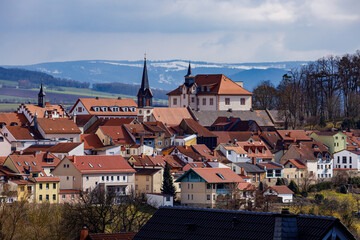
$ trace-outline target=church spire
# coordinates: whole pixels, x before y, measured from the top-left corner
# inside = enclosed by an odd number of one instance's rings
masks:
[[[189,60],[189,64],[187,74],[183,77],[185,77],[185,86],[187,87],[191,87],[195,82],[195,78],[192,74],[191,64]]]
[[[45,107],[45,93],[43,89],[43,79],[41,79],[41,85],[40,90],[38,94],[38,106],[41,107]]]
[[[144,65],[142,79],[141,86],[138,93],[138,107],[140,108],[144,107],[148,107],[152,106],[152,98],[153,96],[149,86],[149,82],[148,77],[146,62],[146,55],[145,53],[144,60]]]
[[[189,64],[187,74],[183,77],[187,78],[188,77],[193,77],[192,73],[191,64],[189,60]]]

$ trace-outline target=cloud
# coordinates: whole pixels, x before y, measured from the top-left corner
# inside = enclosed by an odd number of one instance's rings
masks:
[[[71,0],[58,1],[36,0],[1,0],[0,5],[0,30],[2,34],[0,44],[0,64],[25,64],[48,61],[59,61],[89,59],[125,59],[132,60],[141,59],[145,50],[153,59],[187,59],[219,62],[228,62],[298,60],[312,60],[320,57],[324,54],[339,54],[356,51],[360,46],[356,40],[360,37],[359,1],[321,0],[294,1],[282,0],[157,0],[150,1],[144,0],[123,1],[113,0]]]

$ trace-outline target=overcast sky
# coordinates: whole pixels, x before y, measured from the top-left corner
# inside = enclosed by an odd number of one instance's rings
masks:
[[[172,59],[199,60],[217,62],[250,62],[300,60],[313,60],[331,54],[341,55],[345,53],[353,53],[360,48],[360,0],[301,0],[297,1],[245,0],[178,0],[125,0],[0,0],[0,64],[8,65],[32,64],[41,62],[102,59],[113,60],[141,60],[145,51],[149,60],[167,60]]]

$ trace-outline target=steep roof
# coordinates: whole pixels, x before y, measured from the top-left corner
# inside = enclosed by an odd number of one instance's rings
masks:
[[[108,116],[115,115],[134,116],[138,115],[136,111],[132,112],[120,110],[119,112],[113,112],[108,109],[106,112],[102,111],[94,111],[92,107],[124,107],[135,107],[136,109],[137,105],[136,102],[132,99],[120,99],[94,98],[79,98],[75,104],[74,105],[70,112],[72,112],[77,103],[80,102],[82,103],[84,107],[90,115],[110,115]]]
[[[61,105],[51,105],[48,103],[46,103],[44,108],[37,105],[25,104],[21,104],[18,109],[18,110],[22,107],[24,107],[28,113],[29,113],[33,116],[35,116],[35,112],[37,113],[37,117],[38,119],[46,117],[47,115],[51,115],[52,112],[55,111],[62,117],[65,115],[65,117],[67,117],[67,113],[65,111],[64,107]]]
[[[232,143],[238,141],[247,141],[251,138],[255,140],[256,141],[260,140],[259,136],[252,132],[244,132],[230,131],[232,132],[226,131],[210,131],[217,136],[218,136],[218,144],[231,142]]]
[[[123,126],[100,126],[99,129],[106,135],[107,135],[112,138],[113,142],[117,144],[122,144],[126,145],[133,144],[135,143]]]
[[[257,164],[257,165],[261,167],[265,167],[267,169],[283,169],[283,166],[274,162],[261,162]]]
[[[27,127],[15,126],[6,126],[6,130],[7,128],[12,135],[13,135],[16,140],[34,140],[35,138],[35,134],[33,130]]]
[[[286,163],[289,162],[293,164],[296,168],[302,169],[306,169],[308,167],[305,165],[300,161],[296,159],[291,159],[287,160],[284,164],[284,165],[288,164]]]
[[[245,182],[243,179],[229,168],[191,168],[190,170],[185,173],[179,178],[175,181],[180,182],[181,182],[182,178],[188,174],[192,171],[196,173],[198,175],[208,183],[236,183]]]
[[[39,125],[43,130],[46,134],[80,134],[81,132],[79,128],[77,126],[74,121],[66,118],[51,118],[53,119],[45,118],[41,118],[37,120]]]
[[[38,162],[43,168],[46,167],[56,167],[61,161],[61,159],[60,159],[53,154],[48,152],[42,152],[38,153],[35,153],[34,155]]]
[[[157,122],[158,121],[159,121],[163,123],[167,126],[176,126],[180,124],[182,120],[188,118],[192,118],[192,117],[188,109],[184,107],[154,107],[153,110],[153,116]]]
[[[82,173],[104,173],[123,172],[127,172],[131,173],[135,171],[122,156],[118,155],[87,155],[83,156],[67,156],[66,158],[73,162],[73,164],[78,171]]]
[[[218,137],[193,119],[183,119],[183,120],[186,124],[193,132],[197,134],[198,137]]]
[[[4,123],[5,124],[8,126],[16,124],[16,125],[20,126],[24,125],[28,122],[24,114],[22,113],[0,113],[0,124]]]
[[[103,145],[97,135],[93,134],[81,134],[80,137],[80,141],[84,143],[84,148],[85,150],[99,148],[103,146]]]
[[[65,143],[58,143],[58,144],[47,149],[48,152],[57,153],[67,153],[74,149],[83,143],[79,142],[81,143],[71,142],[67,142]]]
[[[293,194],[295,193],[286,186],[284,185],[282,186],[270,186],[270,188],[279,194]]]
[[[249,157],[264,158],[271,159],[274,157],[272,153],[270,151],[267,146],[264,142],[260,140],[261,141],[250,141],[236,142],[236,144],[243,148],[247,153],[248,158]]]
[[[224,146],[225,149],[229,151],[233,151],[238,154],[245,154],[247,153],[242,147],[238,146]]]
[[[275,232],[292,233],[296,233],[297,240],[317,240],[324,239],[326,235],[335,227],[349,240],[354,240],[355,238],[347,228],[342,224],[338,218],[325,216],[307,215],[295,215],[274,213],[242,211],[215,209],[177,207],[160,207],[148,221],[139,231],[133,239],[136,240],[144,239],[149,240],[155,239],[159,240],[170,239],[177,239],[196,240],[200,239],[213,240],[217,239],[228,240],[241,239],[264,240],[270,240],[275,239]],[[296,218],[289,219],[292,215]],[[288,239],[295,239],[288,236]]]
[[[251,163],[243,163],[239,162],[237,163],[233,163],[236,165],[242,168],[247,172],[252,173],[261,173],[265,172],[264,169],[263,169],[258,166]]]
[[[215,160],[216,158],[213,154],[213,152],[204,144],[194,144],[196,145],[191,145],[192,148],[198,153],[204,157],[208,160]]]
[[[194,150],[191,146],[175,146],[175,147],[171,152],[175,151],[176,148],[180,153],[182,153],[184,155],[189,157],[196,161],[197,160],[202,160],[203,158],[204,157],[195,151]]]
[[[24,174],[26,174],[26,171],[30,169],[28,168],[31,167],[30,173],[42,173],[44,177],[45,176],[46,176],[41,166],[41,165],[33,155],[9,155],[10,160],[11,159],[19,173]]]

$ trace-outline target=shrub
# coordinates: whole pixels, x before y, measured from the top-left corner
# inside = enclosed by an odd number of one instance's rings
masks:
[[[284,185],[285,185],[285,183],[283,179],[281,178],[277,178],[276,186],[277,184],[277,186]]]
[[[306,198],[307,196],[308,198],[308,192],[307,191],[303,191],[302,190],[301,195]]]
[[[310,186],[309,191],[312,192],[319,192],[323,190],[327,190],[332,188],[333,184],[332,182],[320,182],[322,183],[318,183]]]
[[[316,194],[315,197],[315,202],[318,204],[322,203],[322,202],[324,199],[324,195],[322,194]]]
[[[291,181],[288,187],[289,187],[290,191],[291,190],[296,194],[300,193],[299,192],[299,189],[296,183],[292,180]]]
[[[344,185],[343,184],[340,188],[340,193],[347,194],[348,191],[346,186]]]

